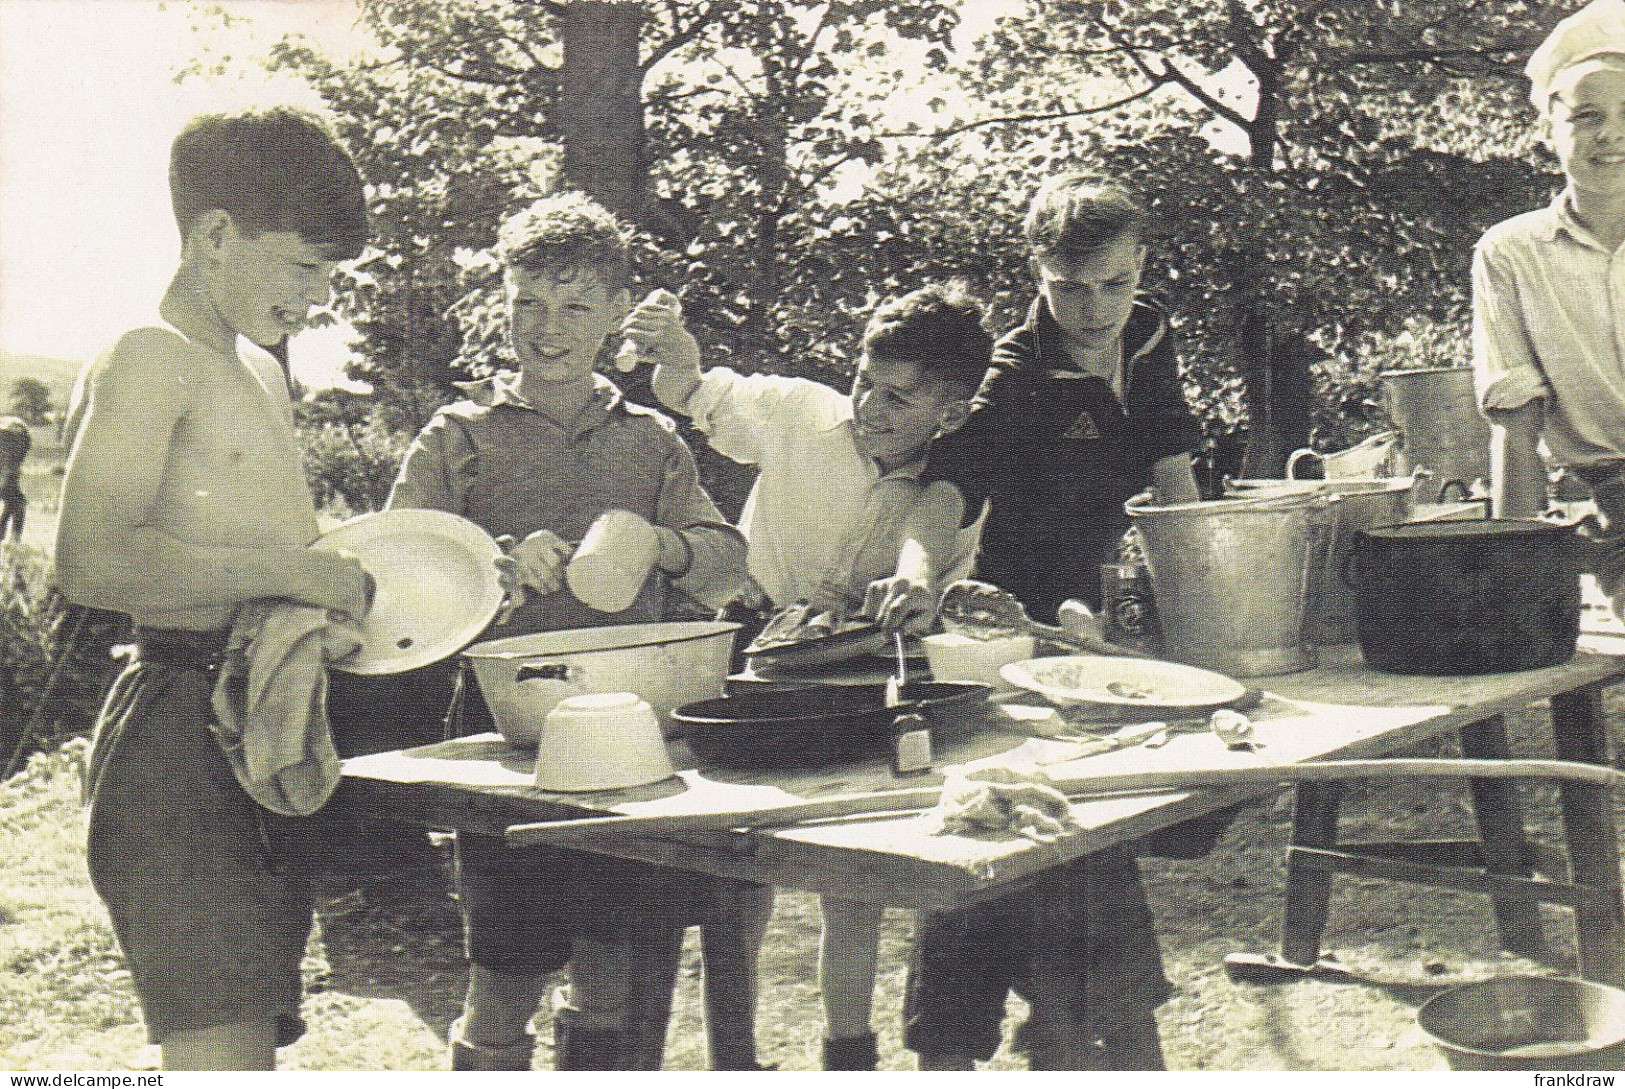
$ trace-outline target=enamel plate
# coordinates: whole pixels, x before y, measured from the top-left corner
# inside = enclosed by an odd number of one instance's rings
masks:
[[[428,665],[457,653],[484,631],[500,609],[504,595],[494,560],[502,551],[486,531],[465,519],[443,511],[404,509],[362,515],[324,534],[312,548],[350,551],[378,583],[373,607],[361,625],[363,644],[354,655],[333,664],[336,669],[360,675],[394,674]]]
[[[1247,689],[1234,679],[1218,673],[1176,663],[1099,655],[1073,655],[1032,659],[1004,665],[999,673],[1006,681],[1061,704],[1083,703],[1152,709],[1193,709],[1215,708],[1243,698]]]

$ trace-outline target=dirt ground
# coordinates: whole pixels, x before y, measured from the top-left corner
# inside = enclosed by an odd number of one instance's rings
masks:
[[[1485,898],[1339,877],[1325,944],[1351,972],[1347,977],[1264,984],[1231,981],[1221,963],[1226,952],[1272,950],[1279,922],[1290,805],[1285,797],[1244,808],[1211,854],[1195,862],[1149,859],[1142,863],[1174,996],[1158,1011],[1169,1068],[1189,1071],[1444,1070],[1444,1062],[1415,1026],[1415,1009],[1426,997],[1455,984],[1509,971],[1574,972],[1569,915],[1554,908],[1546,918],[1553,954],[1544,964],[1515,959],[1499,951]],[[0,791],[0,1065],[15,1070],[151,1068],[158,1055],[144,1040],[128,979],[82,869],[77,783],[59,771]],[[309,1035],[283,1053],[284,1067],[311,1070],[445,1070],[444,1035],[459,1006],[465,981],[457,918],[436,853],[428,852],[427,865],[390,879],[331,888],[307,965]],[[817,1070],[818,1004],[814,973],[818,915],[814,897],[782,892],[761,966],[762,993],[758,1034],[762,1060],[785,1070]],[[1432,783],[1391,781],[1351,790],[1345,803],[1344,838],[1447,837],[1471,831],[1466,792]],[[887,916],[876,1010],[884,1069],[913,1070],[913,1056],[901,1047],[899,1017],[910,917],[900,910]],[[698,952],[691,932],[670,1032],[666,1069],[705,1069]],[[1549,744],[1545,714],[1531,711],[1512,720],[1515,751],[1537,754]],[[1525,803],[1539,838],[1550,838],[1556,825],[1554,791],[1526,788]],[[1005,1047],[992,1062],[993,1069],[1023,1069],[1025,1063]],[[550,1030],[542,1024],[536,1065],[551,1067]],[[1022,1012],[1013,999],[1006,1032]]]

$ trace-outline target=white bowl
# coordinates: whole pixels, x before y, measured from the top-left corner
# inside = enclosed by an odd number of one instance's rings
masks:
[[[997,690],[1009,690],[1012,686],[1001,677],[1000,668],[1009,663],[1030,659],[1035,655],[1036,641],[1032,635],[1016,635],[987,640],[978,640],[956,633],[942,633],[925,636],[922,641],[934,681],[985,683]]]
[[[675,775],[653,707],[631,692],[585,694],[563,699],[548,713],[538,748],[535,784],[540,789],[567,792],[601,791],[640,786],[663,780]]]

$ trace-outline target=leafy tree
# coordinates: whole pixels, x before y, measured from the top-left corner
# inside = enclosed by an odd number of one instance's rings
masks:
[[[21,377],[13,382],[11,390],[11,411],[30,425],[40,425],[49,421],[53,406],[50,389],[43,381],[30,377]]]
[[[1200,397],[1216,433],[1251,423],[1246,475],[1272,475],[1310,434],[1316,375],[1333,356],[1418,319],[1459,320],[1465,304],[1471,244],[1487,225],[1550,197],[1550,162],[1535,144],[1519,66],[1566,5],[1492,0],[1232,0],[1210,5],[1170,0],[1049,0],[1004,21],[983,44],[971,79],[985,94],[983,115],[949,134],[989,159],[983,174],[959,187],[983,198],[1011,179],[1037,179],[1068,166],[1091,164],[1150,193],[1166,227],[1154,280],[1174,298],[1196,350]]]
[[[800,260],[840,232],[823,193],[842,164],[879,161],[876,100],[885,87],[858,85],[838,61],[849,54],[885,60],[888,40],[926,42],[925,63],[941,67],[954,24],[953,4],[793,3],[786,0],[656,0],[652,3],[363,0],[363,15],[383,45],[382,59],[337,65],[297,40],[278,45],[271,63],[302,74],[331,103],[373,186],[378,245],[341,287],[343,307],[362,335],[363,360],[353,377],[371,381],[419,421],[454,381],[503,361],[490,247],[501,213],[518,201],[564,185],[586,190],[643,228],[645,279],[682,290],[690,317],[721,353],[790,353],[803,371],[850,359],[843,346],[824,347],[833,326],[850,342],[849,317],[871,301],[872,286],[823,275],[827,262]]]

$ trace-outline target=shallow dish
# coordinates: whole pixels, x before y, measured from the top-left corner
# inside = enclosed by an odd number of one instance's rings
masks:
[[[1225,675],[1195,667],[1152,660],[1092,655],[1074,655],[1033,659],[1004,665],[1000,671],[1002,678],[1023,689],[1037,693],[1059,704],[1092,704],[1118,708],[1193,711],[1220,707],[1244,698],[1248,691],[1241,683]]]
[[[352,553],[377,583],[373,606],[361,623],[362,644],[355,654],[333,664],[335,669],[362,675],[394,674],[428,665],[457,653],[484,631],[501,607],[504,595],[495,561],[502,549],[479,526],[454,514],[435,510],[401,509],[363,515],[338,526],[318,539],[312,548]]]

